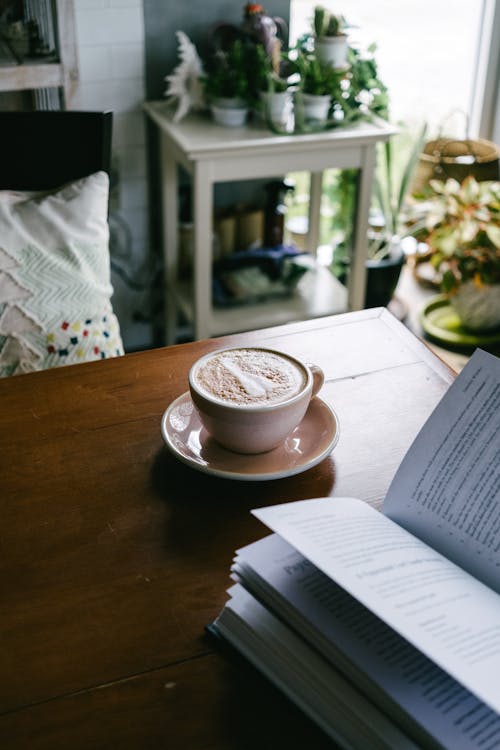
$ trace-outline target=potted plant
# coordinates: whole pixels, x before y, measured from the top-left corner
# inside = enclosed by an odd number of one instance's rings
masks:
[[[249,82],[248,48],[241,39],[236,38],[225,48],[216,50],[209,63],[206,64],[206,72],[201,78],[206,98],[216,122],[228,126],[238,126],[243,124],[247,118],[251,98]]]
[[[286,80],[282,79],[276,74],[270,73],[267,80],[267,88],[261,89],[260,94],[263,115],[270,125],[279,128],[285,128],[293,107],[293,94]]]
[[[406,257],[403,247],[403,239],[411,235],[416,226],[409,214],[409,189],[427,131],[425,123],[418,134],[407,143],[408,135],[404,133],[394,136],[386,143],[379,146],[377,167],[374,180],[373,207],[369,223],[366,267],[367,275],[365,298],[365,307],[387,306],[392,298]],[[344,224],[344,240],[335,248],[332,266],[333,273],[345,282],[349,263],[349,249],[351,242],[352,211],[355,199],[357,170],[344,170],[340,177],[339,193],[341,197],[339,214]]]
[[[314,36],[314,46],[316,54],[319,60],[328,64],[335,68],[345,68],[347,64],[348,36],[345,32],[346,23],[344,17],[330,12],[323,6],[319,5],[314,8],[313,24]]]
[[[314,39],[309,33],[300,38],[290,56],[291,65],[300,78],[299,89],[308,93],[328,93],[331,98],[331,107],[329,113],[329,119],[332,126],[354,122],[360,119],[367,119],[374,117],[388,119],[388,90],[378,75],[378,67],[375,58],[376,45],[371,45],[366,49],[348,46],[348,67],[344,69],[336,69],[318,59],[314,49]]]
[[[291,112],[293,100],[292,90],[288,79],[289,65],[287,57],[282,55],[277,62],[267,53],[262,44],[255,44],[250,52],[251,60],[249,68],[250,76],[249,84],[254,100],[254,108],[273,127],[284,128]]]
[[[379,146],[379,157],[374,182],[374,203],[376,207],[376,214],[372,216],[368,233],[368,247],[366,264],[367,272],[367,280],[365,298],[365,307],[387,306],[392,298],[398,282],[406,257],[403,247],[403,240],[410,234],[409,189],[418,161],[427,130],[425,123],[414,141],[408,145],[398,166],[395,157],[395,141],[394,137],[386,143]]]
[[[340,81],[339,74],[329,64],[319,60],[313,52],[309,52],[305,49],[298,49],[295,61],[295,66],[299,76],[299,95],[297,103],[297,117],[299,121],[303,119],[306,124],[324,126],[328,119],[333,104],[333,100],[339,91]]]
[[[477,181],[473,175],[469,175],[461,182],[449,177],[446,181],[432,179],[427,190],[414,196],[424,212],[423,225],[418,225],[414,233],[417,238],[427,244],[430,254],[430,261],[437,272],[441,290],[455,310],[464,328],[480,332],[500,328],[500,181]]]

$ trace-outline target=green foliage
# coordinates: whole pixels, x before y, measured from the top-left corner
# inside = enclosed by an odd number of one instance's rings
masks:
[[[257,101],[259,92],[284,92],[290,87],[286,78],[279,75],[275,72],[272,59],[266,52],[262,44],[253,44],[248,49],[248,66],[249,88],[253,99]],[[284,72],[285,77],[286,75],[286,66],[282,65]],[[283,62],[287,61],[283,56]]]
[[[300,77],[299,87],[305,93],[319,95],[328,95],[335,97],[339,95],[340,89],[340,81],[342,74],[337,71],[330,65],[319,60],[314,54],[299,50],[295,61],[296,69]]]
[[[409,234],[405,225],[406,215],[404,210],[411,183],[426,137],[428,128],[426,123],[424,123],[414,140],[406,145],[404,150],[399,150],[400,157],[398,162],[395,158],[395,146],[399,136],[392,136],[390,140],[378,146],[378,161],[375,175],[374,192],[375,202],[379,209],[384,221],[384,226],[388,235],[400,235]]]
[[[408,132],[401,132],[391,138],[388,143],[379,145],[377,165],[372,199],[373,207],[378,210],[382,223],[379,232],[370,233],[368,245],[367,257],[372,260],[383,260],[390,255],[392,237],[403,237],[413,234],[413,226],[409,225],[407,210],[410,186],[427,131],[427,125],[423,124],[416,136]],[[328,196],[334,209],[332,221],[332,233],[340,234],[341,239],[335,248],[331,268],[332,272],[343,281],[349,261],[349,250],[352,244],[352,231],[358,174],[357,170],[340,170],[335,180],[330,186]]]
[[[225,49],[217,50],[205,65],[206,73],[201,79],[205,90],[206,97],[209,101],[219,97],[234,97],[242,99],[251,106],[257,106],[260,92],[265,91],[286,91],[289,83],[285,77],[281,77],[274,71],[272,59],[265,51],[263,45],[254,43],[251,39],[237,38]],[[283,64],[283,70],[287,72],[287,66]]]
[[[431,180],[427,189],[414,197],[421,207],[422,221],[417,223],[413,234],[428,245],[431,255],[431,263],[441,276],[441,288],[446,293],[454,291],[465,281],[473,280],[477,286],[500,283],[500,181],[478,181],[471,174],[460,183],[451,177],[445,181]]]
[[[389,97],[387,88],[379,76],[378,69],[374,54],[376,47],[372,44],[365,52],[353,47],[348,47],[348,70],[328,69],[328,65],[319,61],[314,54],[314,41],[311,35],[305,34],[298,40],[295,48],[291,52],[291,64],[300,77],[299,88],[307,93],[316,93],[331,94],[333,101],[333,117],[328,125],[337,126],[376,116],[388,120],[389,112]]]
[[[357,192],[358,170],[354,169],[346,169],[342,170],[334,170],[333,179],[327,187],[326,195],[332,206],[333,212],[331,222],[331,234],[340,238],[339,242],[335,243],[335,247],[330,268],[332,272],[341,282],[345,284],[347,271],[350,260],[350,250],[353,237],[354,210],[356,203]]]
[[[249,46],[240,39],[236,39],[224,50],[217,50],[210,60],[206,65],[206,74],[200,78],[204,87],[206,96],[209,101],[219,97],[234,97],[249,101],[250,97],[250,75],[252,56],[249,51]]]
[[[345,83],[342,88],[342,94],[338,99],[343,112],[343,122],[353,121],[369,114],[375,115],[388,120],[389,98],[387,88],[380,78],[378,72],[378,68],[374,54],[376,47],[372,44],[364,54],[361,50],[353,47],[348,47],[348,60],[349,68],[346,74]]]
[[[314,33],[318,36],[322,36],[325,26],[325,19],[328,12],[325,7],[321,6],[317,6],[314,8],[313,25]]]

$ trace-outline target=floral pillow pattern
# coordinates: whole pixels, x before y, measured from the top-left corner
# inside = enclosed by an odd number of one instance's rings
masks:
[[[109,183],[107,173],[99,172],[48,193],[40,194],[0,191],[0,377],[124,354],[118,321],[112,310],[107,215]]]

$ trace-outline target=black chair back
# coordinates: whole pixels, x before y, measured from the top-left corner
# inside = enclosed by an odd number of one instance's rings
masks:
[[[112,112],[63,111],[0,111],[0,189],[23,190],[50,190],[68,182],[102,170],[110,174],[111,160]]]

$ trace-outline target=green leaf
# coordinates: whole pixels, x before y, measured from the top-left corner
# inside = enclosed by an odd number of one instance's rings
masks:
[[[479,224],[476,220],[472,219],[465,219],[461,224],[459,232],[460,238],[462,243],[467,244],[473,241],[476,237],[479,231]]]
[[[488,224],[485,228],[485,231],[492,244],[498,249],[500,249],[500,226],[492,224]]]
[[[427,135],[428,127],[427,123],[424,123],[418,136],[414,143],[402,174],[399,191],[397,199],[396,208],[397,216],[401,213],[402,206],[409,189],[410,183],[413,178],[414,172],[422,150]]]
[[[322,36],[324,32],[325,22],[327,14],[327,10],[322,6],[315,6],[314,11],[313,26],[316,36]]]
[[[439,195],[444,194],[445,190],[444,191],[445,184],[442,180],[432,179],[428,181],[431,188],[435,193]]]
[[[460,193],[464,203],[469,204],[474,203],[478,201],[480,195],[480,191],[479,184],[471,174],[463,180]]]
[[[440,285],[443,292],[447,293],[453,290],[457,285],[457,281],[454,275],[451,270],[446,270],[442,276]]]

